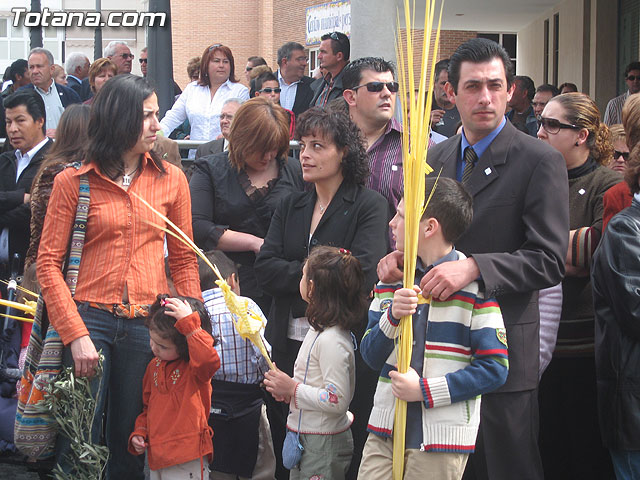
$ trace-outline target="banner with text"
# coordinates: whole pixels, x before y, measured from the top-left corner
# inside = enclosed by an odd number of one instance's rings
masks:
[[[350,36],[350,26],[351,20],[350,5],[350,1],[338,1],[306,8],[306,44],[309,46],[320,44],[322,35],[338,31]]]

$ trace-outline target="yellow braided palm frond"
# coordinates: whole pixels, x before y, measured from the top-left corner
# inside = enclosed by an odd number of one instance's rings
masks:
[[[262,319],[257,315],[248,309],[248,301],[245,299],[241,299],[233,292],[228,284],[221,275],[217,267],[212,264],[186,233],[185,233],[165,216],[154,208],[145,200],[134,192],[130,193],[138,199],[153,212],[167,223],[174,231],[167,228],[149,221],[144,221],[145,223],[158,229],[175,238],[185,244],[201,258],[214,273],[218,279],[215,283],[222,289],[225,302],[227,307],[234,317],[234,326],[242,338],[251,341],[259,350],[267,362],[270,369],[275,369],[260,334],[261,329],[264,325]]]
[[[1,299],[0,300],[0,306],[3,306],[22,311],[32,316],[35,315],[36,307],[36,302],[28,301],[27,304]]]

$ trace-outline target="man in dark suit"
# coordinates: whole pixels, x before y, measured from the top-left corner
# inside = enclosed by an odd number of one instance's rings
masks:
[[[538,409],[537,398],[539,351],[539,327],[538,290],[557,284],[563,277],[569,230],[567,173],[563,157],[557,151],[519,131],[505,119],[506,105],[513,91],[513,71],[509,57],[502,47],[489,40],[476,38],[460,46],[451,58],[447,93],[454,99],[462,120],[463,132],[431,148],[427,159],[437,175],[442,168],[442,175],[462,181],[474,198],[474,215],[472,225],[456,244],[456,248],[468,255],[466,260],[436,266],[423,277],[420,285],[424,295],[444,300],[472,280],[482,279],[487,296],[496,297],[500,305],[507,331],[509,374],[506,384],[495,392],[482,396],[481,421],[474,454],[470,457],[464,478],[500,480],[543,479],[543,471],[537,444]],[[379,264],[379,275],[388,279],[398,275],[399,255],[394,252]]]
[[[64,109],[71,104],[77,103],[81,103],[79,95],[70,88],[58,84],[53,81],[53,68],[54,61],[53,56],[50,51],[39,47],[31,50],[28,59],[29,70],[31,75],[31,84],[24,87],[34,89],[42,98],[45,104],[46,116],[46,136],[55,137],[55,130]]]
[[[6,278],[8,274],[9,264],[14,253],[20,254],[22,263],[29,245],[30,231],[30,193],[33,180],[46,153],[53,142],[45,136],[46,115],[44,102],[40,96],[32,90],[22,89],[3,100],[6,113],[6,125],[9,142],[16,148],[0,155],[0,278]]]
[[[88,81],[88,75],[90,66],[90,62],[87,56],[78,52],[74,52],[69,55],[65,63],[65,69],[67,73],[67,86],[75,91],[80,97],[81,101],[85,101],[92,96],[92,93]],[[82,81],[87,79],[87,82]]]
[[[308,62],[307,56],[302,45],[295,42],[287,42],[277,50],[277,61],[279,68],[277,72],[277,76],[281,89],[280,105],[284,108],[293,111],[296,117],[308,109],[314,94],[311,86],[313,79],[304,75]]]

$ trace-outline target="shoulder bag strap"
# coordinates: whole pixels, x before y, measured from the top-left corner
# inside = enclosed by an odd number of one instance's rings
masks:
[[[87,174],[83,174],[80,178],[79,195],[76,213],[69,251],[68,265],[66,275],[66,282],[73,296],[75,293],[82,251],[84,245],[87,223],[90,199],[90,193],[89,180]]]

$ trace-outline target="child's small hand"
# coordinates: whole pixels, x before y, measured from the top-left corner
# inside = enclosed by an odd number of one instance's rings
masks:
[[[164,306],[166,310],[166,314],[179,320],[191,314],[193,311],[190,305],[186,301],[175,298],[165,298],[163,307]]]
[[[289,403],[292,397],[294,396],[296,387],[298,382],[290,377],[285,373],[277,369],[275,370],[270,370],[265,373],[264,383],[267,389],[277,401],[283,401]]]
[[[141,454],[145,451],[147,445],[144,438],[140,435],[136,435],[131,438],[131,443],[136,453]]]
[[[392,392],[395,397],[408,402],[423,401],[423,394],[420,385],[420,378],[416,371],[412,368],[410,366],[407,372],[403,374],[395,370],[390,371],[389,375],[391,379],[392,387]]]
[[[418,294],[421,291],[419,287],[414,285],[413,289],[405,288],[400,288],[394,292],[393,301],[391,309],[391,313],[394,318],[399,320],[404,316],[413,315],[416,311],[418,303]]]

